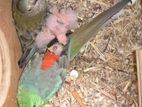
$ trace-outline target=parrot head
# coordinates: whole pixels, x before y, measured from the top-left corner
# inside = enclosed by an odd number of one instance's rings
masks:
[[[56,43],[50,47],[45,54],[41,64],[41,69],[45,70],[52,66],[59,58],[63,50],[63,48],[62,44],[58,43]]]

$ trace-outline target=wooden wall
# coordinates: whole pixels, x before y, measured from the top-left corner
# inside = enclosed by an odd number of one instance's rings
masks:
[[[1,45],[1,43],[0,42],[1,50],[0,49],[1,53],[0,55],[3,54],[4,56],[7,60],[7,62],[9,61],[10,63],[6,65],[7,64],[2,64],[5,62],[1,60],[0,60],[0,63],[2,63],[0,68],[4,68],[2,69],[0,69],[1,71],[0,75],[6,74],[6,73],[8,74],[6,78],[0,81],[10,81],[5,84],[0,86],[0,92],[3,86],[6,85],[8,86],[8,92],[6,97],[5,102],[2,107],[19,107],[17,106],[16,97],[16,93],[17,85],[20,73],[20,70],[17,64],[17,62],[21,53],[20,45],[17,37],[15,28],[14,28],[11,9],[12,0],[0,0],[0,36],[2,41],[6,40],[7,43],[5,45]],[[1,100],[5,97],[0,95],[0,104],[2,104]],[[4,50],[8,50],[3,52],[2,49]],[[8,72],[8,66],[10,70]],[[2,56],[0,56],[0,59],[2,58]],[[2,77],[1,75],[1,77],[0,80]],[[7,47],[8,45],[8,49]],[[3,37],[5,38],[2,38]]]

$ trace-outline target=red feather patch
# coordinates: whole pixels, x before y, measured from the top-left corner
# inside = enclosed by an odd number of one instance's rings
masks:
[[[54,54],[54,53],[48,50],[45,54],[41,64],[41,69],[46,70],[54,64],[59,58],[59,56]]]

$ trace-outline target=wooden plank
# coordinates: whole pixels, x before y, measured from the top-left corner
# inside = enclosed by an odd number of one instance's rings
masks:
[[[20,46],[17,35],[16,36],[16,31],[14,26],[13,23],[11,8],[12,0],[0,0],[0,35],[1,41],[6,42],[4,43],[0,42],[1,49],[0,50],[0,59],[4,58],[1,60],[0,73],[1,77],[0,90],[2,94],[0,94],[0,106],[3,107],[18,107],[16,99],[16,94],[17,86],[19,78],[19,74],[20,74],[19,68],[17,62],[19,58],[20,54]],[[6,62],[10,62],[8,64],[4,63]],[[8,88],[6,89],[4,91],[4,88]],[[5,47],[7,44],[7,48]]]
[[[139,107],[142,107],[142,49],[136,51],[136,57],[137,67],[137,71],[138,85],[138,89],[139,103]]]

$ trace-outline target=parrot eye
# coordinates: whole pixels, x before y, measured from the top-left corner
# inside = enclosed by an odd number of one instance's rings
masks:
[[[53,51],[57,50],[57,46],[53,46]]]

